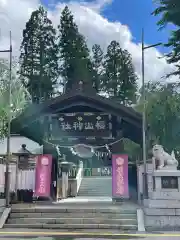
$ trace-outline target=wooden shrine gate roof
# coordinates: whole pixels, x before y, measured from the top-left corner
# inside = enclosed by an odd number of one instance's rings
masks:
[[[142,115],[134,110],[133,108],[124,106],[125,105],[120,104],[113,100],[93,93],[88,93],[87,91],[75,90],[52,99],[39,104],[34,104],[27,108],[21,115],[16,118],[12,120],[12,134],[22,134],[27,137],[31,136],[27,134],[25,130],[21,130],[28,127],[28,124],[30,124],[37,119],[45,115],[49,114],[53,114],[64,111],[69,108],[81,106],[90,107],[98,110],[104,112],[117,116],[121,117],[125,121],[133,126],[136,131],[141,132],[142,126]]]

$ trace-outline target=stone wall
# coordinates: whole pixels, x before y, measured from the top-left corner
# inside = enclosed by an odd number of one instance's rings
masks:
[[[162,207],[160,208],[144,208],[144,212],[145,216],[144,217],[146,230],[167,230],[165,231],[172,230],[179,230],[180,228],[180,208],[173,208],[174,205],[174,207],[178,207],[180,206],[180,202],[178,200],[176,206],[173,203],[171,207],[168,201],[168,204],[164,203]],[[154,207],[156,206],[158,207],[160,204],[155,205],[154,203]]]
[[[146,229],[159,230],[176,230],[174,229],[180,230],[180,194],[179,192],[175,192],[173,193],[169,191],[160,191],[158,192],[152,192],[149,199],[144,200],[144,217]]]

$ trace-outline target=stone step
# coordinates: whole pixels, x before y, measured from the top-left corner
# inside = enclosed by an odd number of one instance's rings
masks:
[[[111,186],[112,184],[112,180],[110,179],[106,179],[108,180],[104,179],[100,180],[99,179],[95,181],[96,180],[92,181],[89,179],[83,179],[82,181],[82,185],[91,185],[98,184],[94,186],[99,186],[107,184],[107,185]]]
[[[107,185],[95,185],[97,186],[91,185],[90,184],[84,185],[82,184],[80,187],[80,189],[87,189],[88,187],[88,190],[98,190],[96,189],[103,190],[112,189],[111,185],[105,184]]]
[[[109,196],[110,198],[112,195],[112,191],[110,190],[108,191],[107,189],[106,191],[100,190],[94,190],[81,189],[79,190],[78,194],[79,192],[84,193],[88,195],[89,194],[93,194],[91,193],[95,194],[100,195],[104,194]]]
[[[85,190],[89,189],[87,190],[91,191],[95,190],[93,191],[98,190],[104,191],[107,190],[111,190],[112,188],[105,186],[107,187],[103,186],[105,187],[99,186],[95,186],[97,187],[93,186],[92,187],[92,188],[88,186],[90,185],[85,186],[84,185],[80,187],[80,189]]]
[[[102,186],[106,186],[104,185],[111,187],[112,186],[112,182],[104,181],[101,183],[97,182],[99,181],[95,182],[91,182],[87,181],[88,182],[83,182],[82,181],[81,186],[90,186],[90,185],[94,187],[94,188],[97,187]]]
[[[92,188],[88,186],[87,187],[83,187],[79,189],[81,190],[92,191],[98,191],[96,190],[104,192],[105,191],[110,191],[113,189],[111,188],[104,189],[100,186],[101,187],[97,188],[92,187]]]
[[[112,195],[112,177],[106,177],[100,178],[102,177],[98,177],[94,178],[86,178],[82,180],[78,194],[78,196],[94,196],[99,197],[104,196],[111,197]]]
[[[45,224],[35,223],[33,224],[5,224],[4,228],[11,228],[36,229],[62,229],[70,229],[74,230],[81,229],[111,229],[128,230],[137,230],[137,226],[135,223],[134,225],[128,224],[124,225],[114,224]]]
[[[12,208],[11,213],[11,214],[16,213],[44,213],[42,214],[49,213],[71,213],[69,214],[78,213],[98,213],[102,213],[118,214],[136,214],[136,209],[125,209],[116,207],[102,208],[67,208],[43,207],[35,207],[33,208]]]
[[[102,179],[107,180],[112,179],[112,176],[84,176],[83,181],[84,179],[88,180],[92,180],[93,181],[101,179],[100,180]]]
[[[93,192],[94,191],[90,192],[91,191],[88,192],[84,191],[80,191],[79,190],[78,195],[83,194],[85,198],[86,197],[90,196],[95,197],[112,197],[112,193],[110,192],[103,192],[105,193],[101,192],[95,192],[97,191]]]
[[[83,190],[96,191],[96,190],[103,191],[109,191],[113,189],[109,187],[105,187],[107,188],[101,186],[97,187],[91,186],[93,187],[87,186],[83,186],[79,188]]]
[[[111,183],[112,185],[112,179],[110,178],[98,178],[94,179],[96,178],[92,179],[90,178],[86,178],[84,179],[83,177],[82,183],[85,184],[89,183],[92,184],[97,183],[97,185],[102,185],[104,183],[110,184]]]
[[[99,182],[95,183],[97,182],[93,183],[95,182],[91,183],[88,182],[84,183],[82,181],[81,186],[81,187],[86,186],[90,186],[96,188],[100,186],[106,187],[105,186],[105,185],[109,187],[112,187],[112,183],[105,182],[101,183],[97,183]]]
[[[82,191],[84,192],[79,191],[78,194],[78,196],[85,197],[111,197],[112,195],[112,193],[110,192],[103,192],[105,193],[97,192],[88,192],[84,191],[86,192]]]
[[[35,211],[34,209],[47,209],[52,208],[56,210],[57,211],[60,209],[70,209],[75,209],[75,207],[79,209],[108,209],[116,209],[120,207],[122,211],[122,209],[129,209],[127,206],[123,207],[124,203],[123,201],[120,202],[115,204],[112,200],[112,195],[111,197],[107,197],[101,196],[103,197],[97,197],[97,198],[93,196],[94,197],[82,197],[70,198],[63,200],[63,199],[53,203],[49,203],[49,205],[46,204],[48,203],[42,202],[43,203],[36,202],[38,203],[22,204],[13,204],[11,208],[13,212],[13,210],[26,209],[32,209],[31,211]]]
[[[80,193],[76,196],[85,197],[109,197],[109,195],[105,195],[105,194],[100,195],[90,194],[88,195],[84,193],[82,194]]]
[[[92,189],[97,189],[101,188],[101,187],[105,189],[106,188],[111,189],[112,187],[113,186],[106,184],[106,186],[104,182],[104,185],[97,185],[95,186],[92,184],[93,185],[89,184],[85,184],[87,185],[83,184],[79,187],[82,188],[87,188],[88,186],[88,189],[91,185]]]
[[[105,194],[101,193],[96,194],[98,193],[92,193],[88,192],[90,193],[83,192],[79,192],[78,195],[78,196],[83,197],[111,197],[111,196],[110,192],[109,194],[107,193],[103,193]]]
[[[87,191],[95,191],[106,192],[109,191],[107,192],[112,192],[112,188],[103,189],[101,186],[98,188],[96,188],[92,187],[92,188],[88,186],[86,187],[85,187],[80,188],[80,190],[89,192]]]
[[[109,189],[110,188],[104,189],[102,187],[96,188],[91,188],[88,186],[86,187],[80,188],[79,191],[86,191],[87,193],[90,192],[95,192],[99,193],[97,192],[103,193],[107,193],[108,192],[109,194],[109,191],[111,196],[112,192],[112,189],[111,188]]]
[[[102,187],[96,188],[92,187],[94,188],[90,188],[88,185],[87,187],[83,187],[79,189],[81,190],[92,191],[98,191],[96,190],[100,191],[104,191],[102,192],[107,191],[111,191],[112,189],[111,188],[103,189]]]
[[[58,218],[62,217],[81,218],[88,218],[97,217],[115,219],[136,219],[136,213],[115,213],[99,213],[94,212],[84,213],[79,212],[71,213],[53,213],[47,212],[43,213],[33,212],[19,212],[14,213],[11,213],[10,216],[11,220],[13,218],[41,218],[39,217],[46,218]]]
[[[110,194],[92,194],[82,193],[78,193],[77,197],[78,196],[83,197],[110,197]]]
[[[69,218],[65,217],[61,218],[47,218],[41,217],[39,218],[12,218],[8,219],[8,224],[33,224],[35,223],[40,224],[38,223],[44,224],[42,223],[51,224],[108,224],[112,225],[110,224],[129,225],[136,225],[137,221],[136,219],[114,219],[106,218],[108,219],[102,218],[82,218],[84,217],[78,218]]]

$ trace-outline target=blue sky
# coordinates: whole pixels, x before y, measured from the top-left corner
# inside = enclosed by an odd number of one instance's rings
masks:
[[[56,20],[53,22],[59,22],[59,13],[65,5],[66,2],[74,15],[77,24],[81,33],[85,36],[89,49],[91,48],[94,43],[100,44],[105,53],[108,44],[113,40],[119,41],[122,48],[127,49],[131,55],[135,69],[141,82],[141,43],[142,27],[145,31],[145,44],[152,45],[160,42],[163,43],[167,43],[170,32],[173,26],[169,26],[159,32],[158,29],[157,22],[161,16],[155,17],[151,14],[157,6],[152,0],[40,0],[47,6],[51,3],[51,12]],[[161,57],[170,50],[163,46],[159,46],[155,48],[148,49],[145,54],[145,81],[165,81],[161,78],[175,70],[175,65],[167,63],[165,58]],[[175,76],[167,81],[176,81],[179,79]],[[52,3],[55,4],[53,9]],[[33,0],[25,0],[29,2]]]
[[[145,44],[154,44],[158,42],[167,42],[171,27],[166,28],[162,31],[158,31],[156,24],[158,19],[151,15],[151,13],[155,8],[155,6],[151,0],[5,0],[2,7],[2,1],[0,0],[1,16],[0,27],[1,31],[0,42],[0,46],[5,49],[8,47],[9,39],[9,29],[12,29],[13,45],[13,56],[19,56],[19,50],[22,39],[22,33],[29,18],[32,11],[39,7],[39,1],[48,8],[48,5],[51,4],[48,13],[54,25],[57,26],[59,22],[60,12],[64,8],[66,1],[69,6],[74,16],[80,32],[85,36],[89,49],[91,49],[93,44],[100,44],[105,54],[108,44],[113,40],[119,41],[121,47],[128,50],[132,57],[133,64],[139,78],[139,82],[141,82],[141,67],[142,63],[141,56],[141,31],[143,26],[145,29]],[[162,47],[157,49],[153,48],[147,50],[145,56],[145,73],[146,77],[145,81],[158,81],[162,79],[162,77],[177,69],[175,65],[167,63],[165,58],[161,57],[164,52],[168,52],[168,48]],[[171,77],[170,81],[179,81],[178,77]],[[8,16],[5,19],[4,16]]]
[[[141,34],[142,26],[145,30],[145,42],[148,44],[154,44],[159,42],[163,42],[163,43],[167,42],[168,37],[172,28],[170,27],[165,28],[164,30],[158,31],[158,27],[157,27],[156,23],[159,18],[160,17],[155,17],[151,15],[152,12],[156,7],[155,3],[153,3],[153,0],[113,0],[111,4],[107,5],[101,14],[110,21],[118,21],[128,26],[129,27],[134,39],[132,40],[136,43],[141,42]],[[168,50],[163,47],[158,47],[158,48],[161,52],[165,52]],[[47,3],[51,0],[42,0],[45,5],[47,5]],[[59,1],[60,2],[66,2],[64,1],[58,0],[54,0],[55,2]],[[86,2],[90,2],[93,0],[86,0]]]
[[[154,43],[166,41],[168,36],[168,30],[166,29],[162,31],[157,31],[157,27],[156,23],[158,18],[151,15],[151,14],[155,8],[155,5],[152,0],[114,0],[110,6],[104,11],[103,15],[107,17],[110,20],[115,21],[119,21],[123,24],[124,24],[128,25],[132,33],[135,42],[140,42],[141,40],[141,30],[143,26],[145,30],[145,39],[146,43],[150,44],[154,44]]]

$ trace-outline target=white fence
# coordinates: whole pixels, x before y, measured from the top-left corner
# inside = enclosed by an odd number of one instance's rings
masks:
[[[34,191],[35,183],[35,170],[33,169],[29,170],[19,170],[18,173],[18,181],[17,188],[20,189],[33,189]],[[14,164],[10,164],[10,191],[14,191],[15,190],[16,178],[16,165]],[[5,174],[4,174],[6,169],[4,164],[0,164],[0,192],[4,192],[5,178]]]

